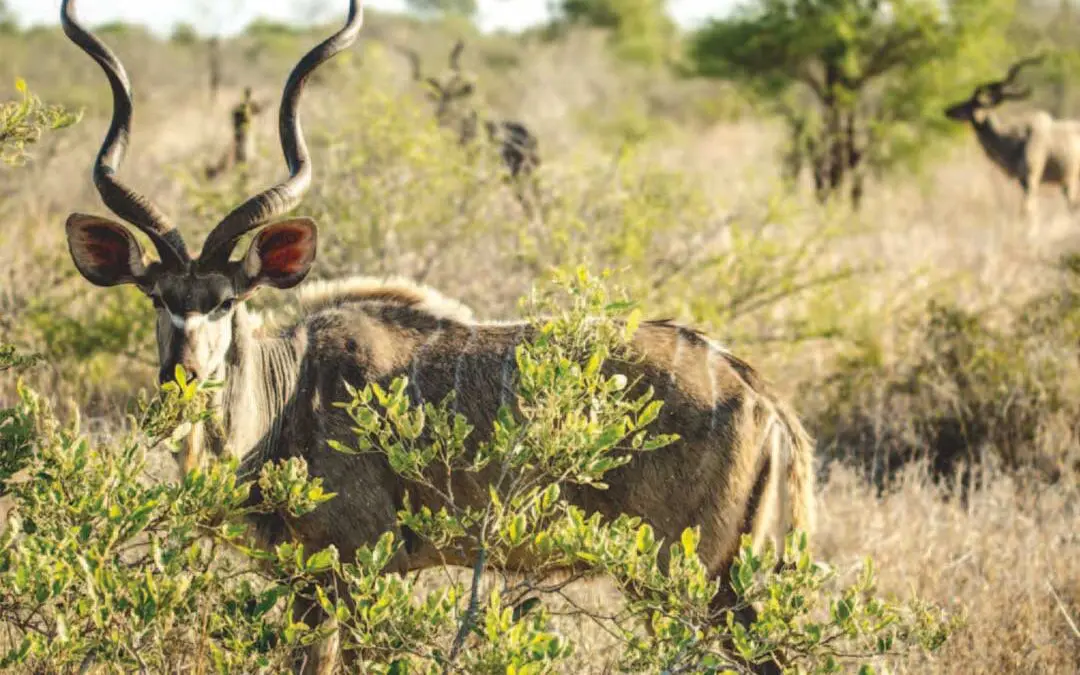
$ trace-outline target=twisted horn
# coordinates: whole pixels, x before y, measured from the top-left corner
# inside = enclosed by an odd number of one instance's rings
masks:
[[[449,56],[449,64],[452,70],[456,72],[460,72],[460,57],[465,46],[464,41],[460,38],[455,44]]]
[[[110,126],[93,166],[93,181],[105,205],[119,217],[135,226],[149,237],[157,250],[163,264],[173,269],[183,267],[190,259],[180,233],[170,222],[163,212],[147,199],[122,183],[114,176],[123,161],[129,140],[133,110],[130,83],[123,65],[109,48],[80,24],[75,15],[75,0],[64,0],[61,7],[61,23],[66,36],[97,62],[108,78],[113,96],[113,114]]]
[[[444,88],[440,82],[432,77],[423,77],[422,72],[420,55],[414,50],[400,45],[394,45],[395,49],[409,60],[411,67],[411,72],[413,80],[417,82],[425,81],[431,87],[442,95],[444,94]]]
[[[289,211],[297,206],[310,186],[312,177],[310,158],[299,117],[299,101],[308,77],[320,65],[355,42],[363,22],[362,3],[358,0],[350,0],[349,13],[344,27],[308,52],[298,63],[289,76],[283,93],[279,114],[279,131],[283,153],[289,170],[289,178],[249,199],[229,213],[209,234],[203,246],[200,263],[212,265],[226,263],[237,240],[246,233]]]
[[[1023,68],[1033,65],[1037,65],[1041,63],[1045,60],[1045,54],[1039,54],[1035,56],[1023,59],[1013,64],[1009,69],[1005,79],[1000,83],[1002,86],[1011,84]]]

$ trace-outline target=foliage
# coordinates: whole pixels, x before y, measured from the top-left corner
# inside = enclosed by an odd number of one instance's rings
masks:
[[[201,40],[199,33],[193,24],[186,22],[178,22],[173,28],[169,38],[171,42],[181,45],[190,46],[199,44]]]
[[[1080,468],[1075,442],[1078,435],[1075,379],[1076,366],[1063,364],[1060,353],[1075,354],[1080,328],[1080,305],[1075,288],[1068,288],[1039,297],[1011,310],[1017,318],[1002,324],[990,313],[967,310],[948,304],[933,301],[898,330],[909,337],[898,355],[885,360],[880,342],[859,339],[843,355],[824,387],[814,387],[827,398],[818,437],[836,458],[854,461],[881,484],[909,461],[927,459],[937,476],[951,477],[974,466],[998,466],[1014,471],[1034,469],[1040,477],[1056,480]],[[864,449],[852,454],[842,448]]]
[[[434,477],[449,469],[488,482],[487,497],[478,503],[451,500],[437,512],[403,499],[399,522],[448,553],[477,556],[472,579],[423,592],[413,579],[387,571],[399,545],[389,533],[343,562],[334,548],[311,552],[294,542],[265,551],[246,538],[243,518],[265,512],[300,518],[331,498],[298,458],[264,466],[257,479],[263,501],[252,504],[249,484],[238,481],[233,460],[189,473],[177,482],[155,483],[144,479],[149,453],[181,444],[193,425],[213,421],[206,404],[216,383],[190,383],[182,376],[139,404],[126,437],[97,447],[55,419],[46,402],[22,385],[16,405],[0,415],[1,490],[14,504],[0,539],[0,620],[12,638],[2,646],[3,667],[21,672],[86,667],[160,672],[284,670],[304,646],[326,634],[310,617],[292,615],[291,608],[316,603],[343,627],[343,649],[354,652],[370,672],[554,672],[574,651],[573,639],[557,629],[549,603],[563,585],[546,581],[546,573],[573,565],[585,572],[605,572],[628,594],[625,609],[595,613],[620,640],[614,664],[623,672],[721,672],[778,653],[801,672],[831,672],[851,654],[886,654],[940,645],[952,623],[922,603],[897,604],[876,599],[869,570],[853,586],[836,585],[825,567],[812,564],[805,537],[789,538],[783,570],[776,570],[771,552],[755,553],[745,541],[730,582],[743,602],[761,606],[760,618],[748,627],[714,618],[712,604],[721,580],[709,579],[697,554],[698,532],[688,528],[677,542],[661,542],[641,519],[622,516],[608,522],[568,505],[565,494],[579,484],[603,490],[605,473],[625,463],[633,453],[655,451],[672,440],[646,433],[662,405],[604,366],[606,360],[628,358],[624,347],[638,320],[632,303],[611,299],[600,282],[579,271],[559,277],[568,305],[549,293],[537,293],[527,303],[537,333],[515,353],[521,373],[515,385],[516,406],[500,412],[489,440],[475,447],[467,442],[474,431],[449,402],[413,406],[402,378],[385,389],[371,383],[342,405],[357,427],[355,447],[337,446],[339,452],[380,452],[398,475],[430,490],[454,490]],[[537,570],[481,585],[485,565],[506,566],[523,553],[537,560]]]
[[[75,124],[81,117],[81,112],[73,113],[58,105],[47,105],[42,103],[40,99],[29,91],[25,81],[20,78],[16,80],[15,87],[21,100],[0,103],[0,162],[9,166],[23,163],[28,157],[27,146],[38,142],[44,132],[62,129]]]
[[[1027,46],[1019,54],[1025,56],[1038,53],[1046,57],[1037,69],[1023,73],[1025,84],[1032,87],[1036,104],[1043,106],[1055,116],[1064,118],[1073,117],[1078,109],[1078,92],[1074,86],[1080,66],[1080,13],[1074,0],[1063,0],[1058,3],[1046,3],[1035,0],[1017,0],[1017,12],[1007,34],[1011,42]]]
[[[722,672],[778,654],[809,672],[830,672],[846,654],[889,653],[914,647],[937,648],[950,630],[936,611],[917,603],[904,607],[872,597],[872,572],[834,596],[824,592],[829,573],[811,563],[805,537],[790,538],[785,556],[789,569],[777,572],[770,554],[756,555],[746,540],[731,577],[741,603],[760,603],[765,610],[749,628],[736,623],[733,606],[717,617],[714,602],[722,580],[710,579],[697,554],[698,531],[688,528],[677,542],[660,542],[642,519],[623,515],[609,522],[570,505],[564,496],[578,484],[605,489],[604,473],[628,462],[632,452],[653,452],[675,439],[648,436],[646,426],[659,414],[660,402],[639,394],[619,375],[605,375],[604,361],[628,356],[622,352],[637,322],[630,304],[610,301],[598,282],[579,272],[561,279],[573,301],[562,311],[543,296],[532,307],[537,337],[517,350],[516,406],[499,412],[492,437],[469,452],[467,441],[473,430],[451,404],[412,406],[406,379],[398,379],[386,390],[374,384],[354,393],[345,407],[357,429],[356,447],[334,444],[341,453],[382,452],[395,473],[441,498],[442,509],[414,508],[405,496],[399,524],[456,558],[474,559],[472,580],[415,600],[415,588],[403,578],[391,582],[376,573],[391,559],[394,543],[389,535],[357,557],[364,564],[346,569],[357,613],[338,605],[325,607],[347,625],[362,618],[363,629],[352,628],[350,648],[360,649],[376,672],[405,668],[410,672],[548,671],[570,654],[570,643],[554,631],[544,602],[565,584],[545,582],[549,573],[573,567],[582,575],[603,571],[627,594],[627,606],[620,612],[594,610],[590,616],[619,638],[623,650],[616,660],[621,672]],[[488,499],[477,504],[454,492],[454,483],[439,476],[471,476],[461,484],[487,484]],[[501,584],[480,585],[484,565],[516,570]],[[394,637],[414,633],[423,625],[424,641],[418,645]],[[377,623],[364,608],[382,606]],[[640,633],[643,622],[652,628],[647,638]],[[531,561],[527,568],[514,565],[518,558]],[[539,319],[537,309],[546,309],[551,318]],[[372,589],[359,598],[355,589]]]
[[[0,342],[0,372],[11,370],[20,371],[36,363],[42,359],[41,355],[37,354],[29,355],[25,355],[18,353],[15,346]]]
[[[674,59],[678,36],[676,25],[668,13],[667,0],[563,0],[558,7],[565,21],[593,26],[611,31],[613,46],[619,55],[629,60],[651,65],[669,62]]]
[[[427,13],[450,14],[472,19],[476,17],[478,10],[477,0],[406,0],[406,6],[412,11],[423,14]]]
[[[16,31],[18,27],[13,12],[8,8],[7,4],[4,0],[0,0],[0,34]]]
[[[202,388],[172,385],[158,398],[144,403],[130,435],[117,443],[95,448],[73,428],[63,428],[53,417],[46,402],[23,386],[16,407],[4,410],[0,438],[5,463],[14,458],[22,465],[7,473],[2,490],[15,505],[0,536],[0,618],[8,640],[0,650],[4,669],[35,672],[103,666],[110,669],[176,672],[203,670],[247,671],[286,664],[291,648],[306,639],[281,610],[296,598],[289,581],[306,579],[308,560],[294,548],[264,555],[280,583],[274,583],[252,558],[228,553],[245,531],[239,526],[249,488],[236,482],[235,465],[222,463],[206,471],[194,471],[176,483],[148,483],[143,477],[150,448],[181,442],[184,429],[206,417],[197,404]],[[268,466],[262,479],[272,480],[276,470]]]
[[[763,96],[776,101],[775,108],[787,121],[794,151],[812,166],[818,197],[825,199],[846,190],[857,204],[862,195],[865,173],[913,163],[931,146],[926,140],[952,128],[941,112],[945,104],[986,60],[1001,51],[1015,0],[952,0],[946,4],[931,0],[759,0],[743,5],[730,19],[713,20],[694,37],[691,53],[700,74],[739,77],[753,85]]]

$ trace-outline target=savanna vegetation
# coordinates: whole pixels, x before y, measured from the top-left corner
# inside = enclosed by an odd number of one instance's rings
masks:
[[[573,560],[591,574],[552,578],[448,569],[411,576],[380,574],[401,542],[385,537],[345,564],[337,550],[261,549],[247,537],[242,518],[260,510],[301,516],[333,498],[299,461],[262,467],[256,505],[228,462],[181,476],[171,455],[206,409],[207,382],[153,386],[157,364],[151,303],[134,289],[94,289],[75,273],[63,236],[69,212],[104,213],[88,174],[110,116],[110,96],[101,72],[55,28],[24,29],[0,16],[0,158],[0,538],[0,658],[10,671],[281,672],[323,629],[291,618],[295,604],[319,604],[343,626],[342,648],[361,655],[361,672],[736,672],[771,654],[797,672],[1068,673],[1080,671],[1080,444],[1080,268],[1076,216],[1051,199],[1034,223],[1019,219],[1020,188],[991,167],[965,126],[946,122],[941,111],[1020,57],[1042,50],[1049,58],[1029,79],[1036,104],[1061,117],[1075,112],[1080,18],[1069,1],[950,2],[851,0],[758,0],[689,32],[677,27],[658,0],[565,1],[550,24],[519,34],[477,32],[474,2],[409,2],[417,17],[368,12],[360,43],[319,70],[303,104],[316,181],[300,210],[320,224],[319,258],[311,279],[400,275],[431,285],[490,319],[530,318],[545,336],[519,350],[518,408],[481,458],[462,453],[468,428],[448,404],[412,407],[403,382],[355,391],[345,405],[356,425],[356,442],[327,452],[384,452],[397,474],[424,480],[431,465],[475,472],[479,462],[540,466],[539,479],[499,487],[483,511],[399,513],[414,532],[449,546],[467,539],[495,560],[524,543],[556,566]],[[663,543],[639,520],[600,521],[561,499],[568,484],[598,483],[632,451],[661,452],[667,440],[648,433],[660,401],[634,399],[598,370],[640,317],[676,319],[700,327],[755,365],[793,405],[817,441],[819,529],[770,555],[743,549],[731,576],[742,601],[760,608],[752,627],[704,621],[715,588],[695,558],[696,533]],[[254,152],[244,170],[208,179],[204,168],[231,143],[229,112],[249,86],[258,99],[273,101],[294,61],[329,29],[259,22],[214,44],[185,26],[164,39],[129,24],[98,27],[125,62],[136,91],[135,131],[123,175],[172,214],[189,241],[198,241],[224,212],[283,173],[273,114],[253,118]],[[522,210],[496,153],[466,150],[443,128],[395,45],[406,45],[438,65],[460,37],[478,113],[521,120],[541,141],[535,210]],[[281,324],[298,310],[288,293],[251,301]],[[672,552],[666,575],[656,563],[660,550]]]

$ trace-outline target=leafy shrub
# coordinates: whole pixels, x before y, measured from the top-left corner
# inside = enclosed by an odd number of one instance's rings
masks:
[[[81,113],[73,113],[58,105],[46,105],[36,96],[30,93],[24,80],[17,79],[15,85],[16,90],[20,96],[19,100],[0,103],[0,163],[11,165],[21,164],[28,158],[26,147],[37,142],[45,131],[61,129],[75,124],[81,118]]]
[[[28,355],[20,354],[13,345],[0,342],[0,372],[11,370],[21,370],[39,361],[42,357],[36,354],[32,355]]]
[[[832,457],[855,461],[880,484],[908,461],[927,459],[935,476],[952,476],[975,465],[990,465],[1012,470],[1033,468],[1046,478],[1057,479],[1067,470],[1080,468],[1080,459],[1075,454],[1077,432],[1076,347],[1080,329],[1077,294],[1067,290],[1035,299],[1021,307],[1009,310],[1009,322],[999,326],[988,316],[940,302],[932,302],[899,331],[909,337],[896,358],[885,360],[879,342],[863,341],[841,358],[824,389],[827,403],[818,414],[817,435]]]
[[[344,564],[333,547],[313,552],[291,542],[266,552],[249,540],[240,522],[248,515],[271,511],[297,519],[331,498],[298,458],[264,466],[257,480],[263,502],[252,504],[249,483],[237,482],[235,462],[223,462],[164,484],[143,479],[149,451],[181,443],[188,428],[212,414],[204,405],[215,384],[170,383],[155,397],[142,400],[126,438],[97,447],[56,421],[45,402],[23,386],[17,404],[0,418],[0,450],[11,467],[0,488],[15,504],[0,540],[0,621],[7,629],[2,664],[21,673],[99,665],[120,670],[245,672],[288,668],[298,649],[325,635],[324,629],[289,612],[298,603],[316,603],[342,626],[344,650],[355,652],[367,672],[552,672],[574,652],[573,638],[559,631],[547,602],[562,586],[545,584],[543,573],[570,565],[610,575],[629,595],[624,610],[594,615],[619,638],[616,667],[627,672],[736,672],[743,662],[778,655],[799,672],[832,672],[852,654],[889,654],[941,645],[952,624],[936,610],[916,602],[902,605],[874,598],[870,568],[853,586],[837,586],[826,567],[812,563],[804,536],[790,537],[779,572],[772,553],[756,556],[746,541],[731,575],[741,602],[759,606],[759,619],[750,626],[708,620],[719,580],[709,579],[696,553],[698,532],[688,528],[677,542],[660,542],[640,519],[621,516],[607,523],[568,505],[562,495],[571,483],[603,487],[603,474],[628,460],[627,452],[652,452],[672,439],[649,436],[647,426],[661,406],[649,396],[628,398],[625,378],[602,375],[603,360],[619,356],[636,319],[631,303],[611,300],[600,282],[581,273],[561,278],[570,306],[536,295],[532,310],[548,309],[549,319],[536,319],[539,337],[518,349],[517,416],[504,409],[481,452],[466,454],[464,441],[473,430],[448,404],[412,406],[404,379],[385,389],[370,384],[343,404],[357,426],[355,447],[337,446],[339,452],[383,452],[398,475],[440,490],[431,473],[449,468],[466,473],[501,465],[508,480],[492,486],[483,504],[434,512],[402,506],[398,521],[447,550],[470,549],[479,556],[471,579],[422,592],[414,579],[385,572],[398,546],[388,533]],[[540,560],[537,572],[482,585],[483,563],[506,562],[523,550]]]

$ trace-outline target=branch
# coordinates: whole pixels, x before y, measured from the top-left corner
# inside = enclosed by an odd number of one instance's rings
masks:
[[[460,652],[469,633],[472,629],[479,607],[479,587],[487,556],[487,548],[481,547],[478,553],[477,559],[473,569],[469,603],[465,616],[454,639],[453,645],[444,670],[444,674],[449,673],[450,669]]]
[[[795,79],[806,84],[822,103],[825,101],[827,96],[827,89],[826,84],[817,77],[812,71],[809,63],[805,62],[796,67]]]
[[[902,61],[901,54],[902,50],[922,37],[922,32],[915,28],[893,34],[871,57],[869,64],[860,77],[856,78],[853,83],[853,89],[858,89],[862,87],[869,81],[881,75],[898,64]]]

